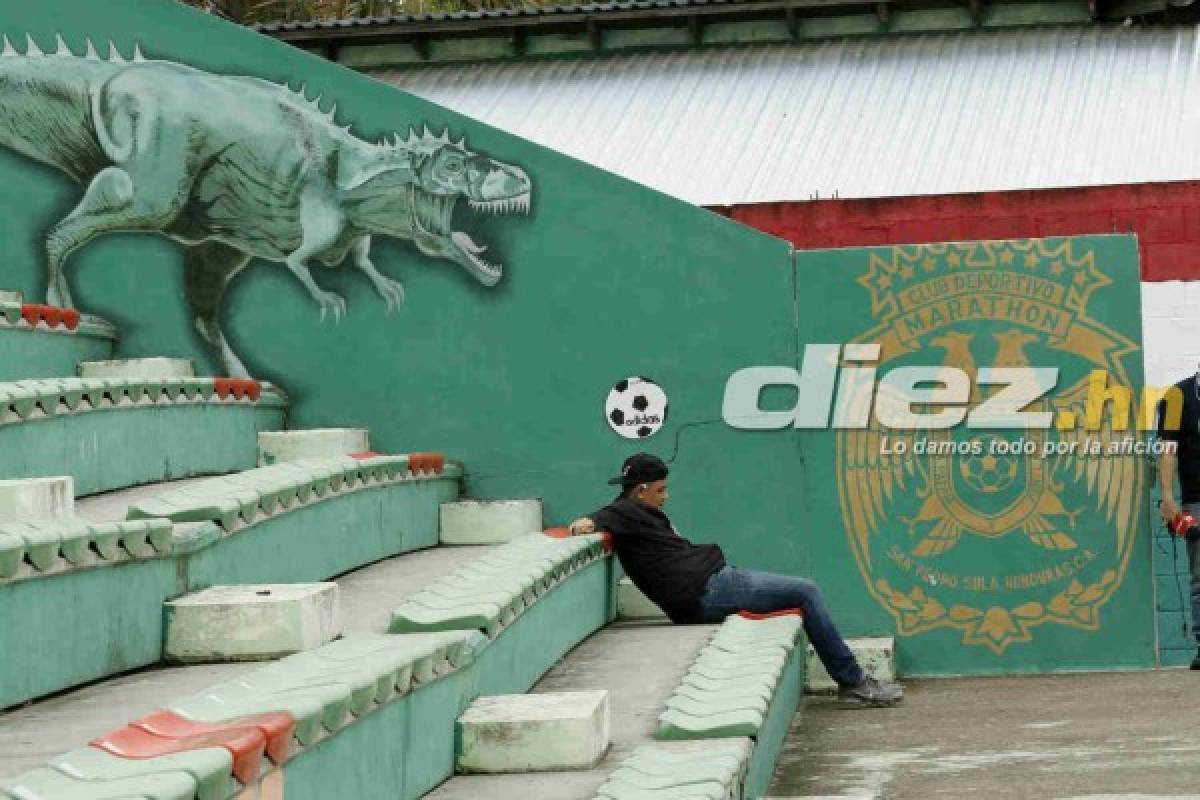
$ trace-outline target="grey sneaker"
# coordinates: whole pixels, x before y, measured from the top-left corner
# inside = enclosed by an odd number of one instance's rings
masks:
[[[900,685],[893,683],[883,683],[869,675],[864,675],[863,681],[857,687],[840,687],[838,693],[839,702],[845,707],[850,708],[883,707],[894,706],[903,699],[904,691]]]

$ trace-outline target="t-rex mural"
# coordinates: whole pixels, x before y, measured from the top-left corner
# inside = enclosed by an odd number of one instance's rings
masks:
[[[185,244],[186,293],[198,332],[213,347],[227,375],[246,377],[247,371],[226,340],[219,321],[220,301],[230,280],[254,258],[284,263],[318,304],[323,318],[329,310],[338,320],[346,310],[343,298],[316,285],[310,264],[338,265],[349,255],[393,311],[405,297],[402,285],[377,271],[370,257],[372,235],[411,240],[422,254],[457,262],[484,285],[496,285],[503,267],[481,257],[486,248],[451,226],[455,205],[464,197],[471,209],[490,213],[529,212],[532,186],[524,170],[469,151],[465,142],[411,127],[405,137],[373,144],[359,139],[303,93],[259,78],[217,75],[172,62],[145,59],[137,49],[129,62],[110,43],[108,57],[102,59],[90,42],[79,57],[58,36],[56,53],[43,53],[30,37],[22,54],[4,37],[0,61],[0,145],[61,170],[86,188],[77,207],[50,229],[46,239],[47,303],[74,308],[63,267],[68,255],[100,234],[121,231],[159,232]]]

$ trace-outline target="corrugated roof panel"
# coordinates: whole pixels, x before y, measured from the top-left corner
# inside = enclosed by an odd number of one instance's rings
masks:
[[[373,74],[420,96],[696,204],[713,205],[810,199],[815,196],[879,197],[1198,179],[1200,170],[1200,39],[1196,27],[1095,27],[944,34],[629,55],[592,59],[567,59],[389,70]]]

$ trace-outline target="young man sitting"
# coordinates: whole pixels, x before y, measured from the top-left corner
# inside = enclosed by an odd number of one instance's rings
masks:
[[[893,683],[882,683],[864,672],[840,635],[825,606],[817,585],[808,579],[735,568],[726,563],[722,550],[716,544],[696,545],[681,536],[662,509],[667,499],[667,465],[655,456],[641,452],[625,460],[621,474],[607,483],[623,487],[615,501],[589,516],[575,520],[570,527],[572,534],[586,534],[599,530],[611,533],[614,550],[631,581],[675,623],[718,623],[737,610],[764,613],[792,609],[801,609],[804,628],[819,658],[839,687],[839,699],[851,706],[891,706],[903,698],[903,688]]]

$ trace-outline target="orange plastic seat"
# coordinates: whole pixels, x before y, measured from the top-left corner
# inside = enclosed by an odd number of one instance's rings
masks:
[[[281,765],[290,757],[295,722],[291,715],[285,712],[273,712],[243,716],[215,723],[192,720],[162,709],[129,724],[156,735],[176,739],[219,732],[223,730],[247,727],[257,728],[265,738],[265,752],[274,764]]]

